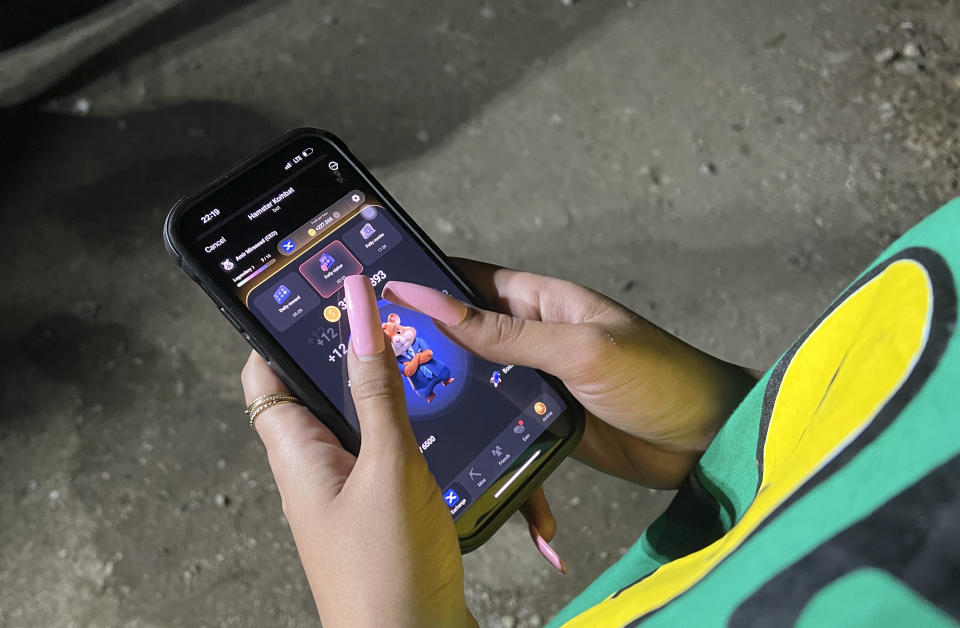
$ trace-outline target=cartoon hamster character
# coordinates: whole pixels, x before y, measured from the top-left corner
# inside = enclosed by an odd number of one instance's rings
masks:
[[[417,395],[430,402],[436,397],[435,388],[439,385],[446,386],[454,381],[449,367],[435,358],[433,352],[422,338],[417,338],[417,331],[414,327],[400,325],[401,319],[396,313],[390,313],[386,322],[381,324],[383,331],[392,347],[401,371],[407,378]]]

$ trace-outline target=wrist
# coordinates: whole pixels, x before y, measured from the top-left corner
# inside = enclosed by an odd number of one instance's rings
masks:
[[[658,396],[662,399],[657,418],[646,440],[664,452],[700,455],[707,449],[728,418],[755,384],[757,380],[743,368],[716,358],[684,343],[676,343],[671,360],[657,362],[657,371],[662,377]]]
[[[352,603],[338,604],[325,608],[317,605],[321,621],[324,627],[339,628],[379,628],[386,625],[408,628],[478,628],[478,622],[462,601],[459,606],[445,604],[441,593],[436,604],[427,609],[404,611],[396,605],[387,607],[381,603],[377,608],[359,606]]]
[[[717,363],[710,388],[711,400],[707,405],[709,414],[702,423],[704,430],[700,436],[700,444],[698,448],[701,452],[706,450],[728,419],[758,380],[751,372],[737,365],[710,358]]]

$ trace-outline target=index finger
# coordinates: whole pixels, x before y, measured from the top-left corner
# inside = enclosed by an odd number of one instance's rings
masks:
[[[451,261],[477,289],[482,297],[497,311],[527,320],[570,323],[593,322],[610,313],[615,303],[606,297],[590,289],[570,281],[463,258],[453,257]]]

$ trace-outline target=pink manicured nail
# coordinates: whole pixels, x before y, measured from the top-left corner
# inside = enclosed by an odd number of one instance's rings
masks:
[[[541,554],[559,571],[564,574],[568,573],[564,562],[559,555],[541,535],[536,527],[531,523],[529,523],[529,533]]]
[[[421,312],[447,325],[456,326],[463,321],[467,313],[467,306],[462,302],[438,290],[417,284],[399,281],[389,281],[384,285],[383,294],[384,298],[398,304]]]
[[[384,338],[375,301],[375,295],[367,277],[360,275],[354,275],[346,278],[344,284],[348,318],[352,337],[351,343],[355,352],[358,357],[371,356],[381,353],[384,349]]]

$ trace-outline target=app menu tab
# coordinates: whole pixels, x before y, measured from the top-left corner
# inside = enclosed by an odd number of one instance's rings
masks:
[[[346,277],[362,273],[363,267],[360,263],[346,248],[339,240],[335,240],[310,258],[299,267],[300,272],[310,283],[323,298],[328,298],[336,292]]]
[[[254,298],[253,303],[257,310],[263,313],[270,323],[280,331],[284,331],[322,303],[317,294],[297,272],[291,272],[282,276],[279,280],[272,284],[270,289],[263,292]]]
[[[519,415],[483,450],[467,465],[452,486],[458,495],[464,496],[463,488],[476,494],[483,493],[502,477],[506,475],[508,479],[500,486],[494,496],[499,499],[511,483],[524,472],[543,451],[530,449],[532,445],[565,406],[551,394],[543,393],[529,403]],[[455,514],[451,507],[451,513],[455,519],[462,509]]]
[[[344,243],[350,248],[365,265],[370,265],[402,241],[402,236],[374,206],[367,206],[361,213],[359,224],[344,233],[343,238]]]

